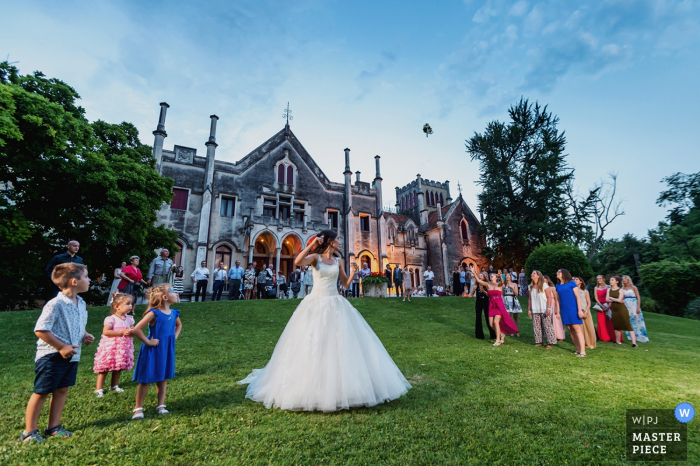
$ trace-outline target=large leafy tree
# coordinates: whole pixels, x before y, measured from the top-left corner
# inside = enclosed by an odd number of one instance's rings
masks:
[[[150,147],[139,142],[137,129],[129,123],[114,125],[99,121],[89,124],[83,108],[77,105],[79,96],[73,88],[58,79],[48,78],[39,72],[24,76],[6,62],[0,64],[0,164],[0,280],[14,286],[5,286],[0,293],[0,308],[32,306],[48,283],[43,276],[43,269],[52,255],[63,251],[68,240],[75,239],[81,243],[81,253],[94,279],[103,273],[111,274],[114,267],[131,254],[140,255],[145,263],[154,256],[154,248],[173,247],[176,233],[154,225],[159,208],[172,197],[172,180],[157,173]]]
[[[482,226],[486,239],[485,255],[493,257],[497,266],[523,265],[528,256],[537,246],[546,242],[571,242],[580,244],[590,239],[591,231],[588,218],[592,196],[572,204],[570,192],[574,174],[565,159],[566,136],[557,129],[558,118],[537,103],[532,104],[523,99],[509,109],[510,122],[491,121],[483,133],[475,133],[466,143],[466,149],[472,160],[479,160],[481,174],[478,182],[483,188],[478,197],[479,207],[484,216]]]

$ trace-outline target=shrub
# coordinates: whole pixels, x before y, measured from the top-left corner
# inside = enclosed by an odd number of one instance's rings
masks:
[[[662,313],[661,309],[659,307],[654,299],[645,296],[641,296],[641,308],[643,312]]]
[[[690,302],[686,308],[684,317],[693,319],[700,320],[700,297]]]
[[[582,251],[577,246],[566,243],[545,243],[534,250],[526,260],[525,266],[527,277],[534,270],[538,270],[547,275],[554,281],[556,281],[556,272],[560,269],[566,269],[574,276],[579,276],[586,282],[593,277],[593,271],[589,262]]]
[[[667,314],[677,316],[683,316],[688,305],[693,299],[700,295],[700,262],[680,263],[667,260],[662,261],[645,264],[640,267],[640,275],[645,288],[656,302],[659,308]]]

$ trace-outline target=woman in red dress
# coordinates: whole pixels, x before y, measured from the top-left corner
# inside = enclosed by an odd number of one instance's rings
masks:
[[[606,302],[607,292],[609,285],[606,284],[605,279],[603,275],[596,276],[597,282],[594,295],[597,305],[601,310],[597,311],[597,326],[596,333],[599,340],[607,342],[615,342],[615,334],[612,320],[606,316],[606,312],[610,310],[610,305]]]
[[[120,292],[131,295],[134,299],[134,303],[135,305],[138,298],[138,286],[140,283],[147,284],[143,279],[141,270],[138,267],[140,260],[138,256],[133,256],[129,258],[130,265],[122,269],[121,276],[121,281],[119,284],[118,288]]]
[[[491,326],[496,332],[496,341],[493,346],[499,346],[503,344],[505,339],[506,334],[510,335],[518,333],[518,328],[506,310],[503,298],[503,289],[504,285],[498,274],[491,274],[489,283],[478,277],[476,279],[477,283],[488,288],[489,304],[489,322]]]

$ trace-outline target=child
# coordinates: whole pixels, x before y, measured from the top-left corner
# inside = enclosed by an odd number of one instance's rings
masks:
[[[111,306],[112,312],[104,321],[103,332],[94,361],[94,372],[98,374],[95,393],[99,399],[104,396],[103,388],[107,373],[112,372],[111,383],[111,390],[123,394],[123,389],[118,386],[121,371],[130,370],[134,365],[134,348],[131,328],[135,325],[133,317],[127,314],[133,309],[133,297],[127,294],[114,292]]]
[[[149,307],[143,318],[132,331],[143,343],[139,353],[134,373],[133,380],[139,382],[136,398],[136,404],[132,419],[140,419],[144,418],[143,409],[143,404],[150,383],[156,383],[158,403],[156,410],[159,414],[169,414],[164,404],[167,384],[166,380],[174,378],[175,360],[175,342],[180,333],[182,326],[179,316],[180,311],[176,309],[170,309],[170,305],[177,302],[178,297],[170,284],[164,284],[150,289],[148,293],[149,301]],[[149,337],[145,336],[142,330],[148,323]]]
[[[70,263],[57,265],[51,275],[52,282],[61,290],[57,296],[46,303],[36,324],[34,331],[38,338],[35,362],[35,379],[33,392],[27,405],[25,430],[21,433],[21,440],[25,443],[45,441],[36,427],[46,398],[52,393],[48,423],[48,427],[44,432],[44,437],[68,438],[73,434],[64,429],[60,423],[67,396],[68,389],[75,384],[82,343],[89,345],[94,341],[94,337],[85,331],[87,320],[86,303],[77,295],[88,290],[90,283],[86,267],[82,264]]]

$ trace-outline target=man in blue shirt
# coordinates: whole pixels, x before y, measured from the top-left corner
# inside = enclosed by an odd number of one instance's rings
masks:
[[[240,293],[241,283],[245,270],[240,266],[240,262],[241,261],[237,260],[234,267],[231,267],[228,273],[229,283],[229,300],[235,299],[236,300],[240,299]]]

